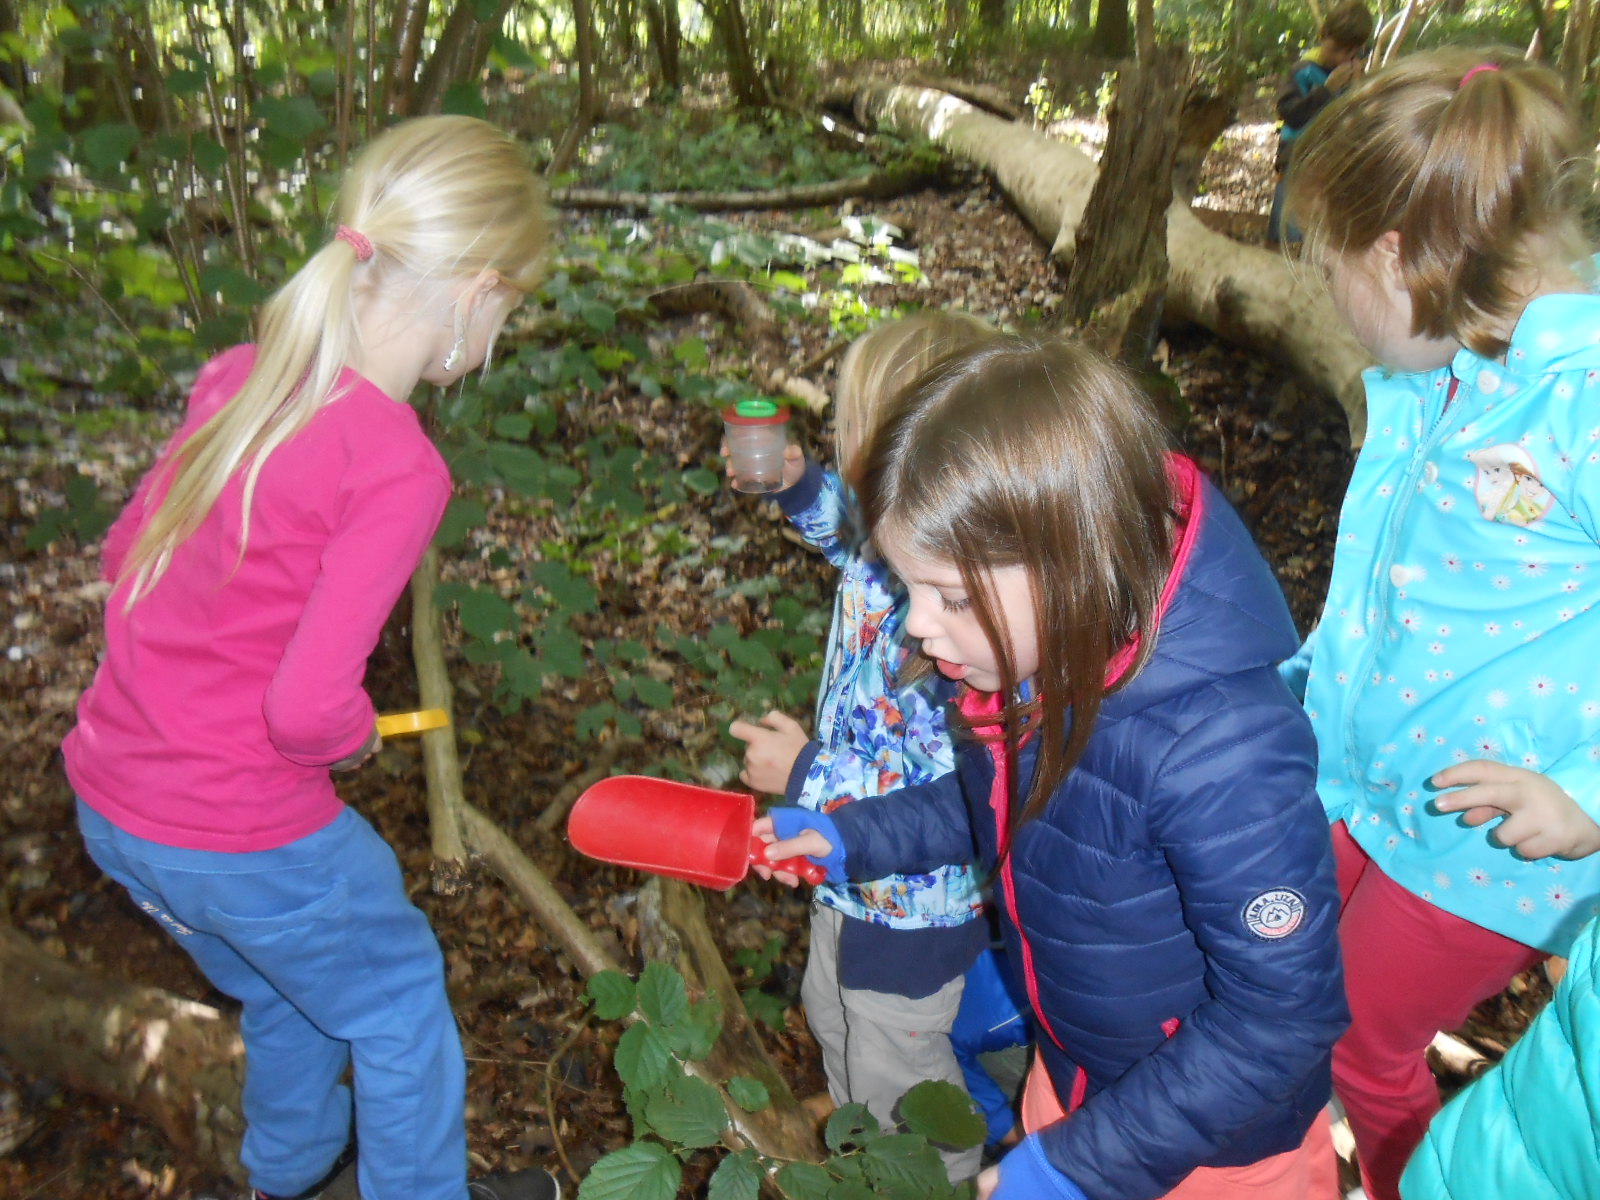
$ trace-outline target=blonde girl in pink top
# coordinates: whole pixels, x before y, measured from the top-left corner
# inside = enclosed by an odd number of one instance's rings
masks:
[[[336,232],[263,308],[256,344],[227,351],[200,371],[183,424],[105,540],[106,652],[63,749],[89,853],[181,945],[218,989],[238,999],[248,1063],[242,1159],[257,1198],[310,1196],[347,1155],[354,1112],[360,1193],[368,1200],[551,1200],[560,1189],[543,1170],[466,1180],[463,1053],[445,992],[442,956],[425,918],[409,901],[393,851],[336,796],[328,772],[357,766],[379,746],[362,674],[389,611],[433,535],[450,493],[449,474],[406,401],[419,382],[448,385],[484,363],[506,318],[536,282],[547,237],[542,191],[520,148],[488,124],[465,117],[435,117],[406,122],[377,138],[348,172],[335,210]]]

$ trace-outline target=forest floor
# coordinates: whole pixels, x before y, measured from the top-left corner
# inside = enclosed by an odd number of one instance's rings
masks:
[[[172,424],[163,418],[116,427],[96,437],[92,455],[70,434],[26,450],[7,437],[0,450],[16,488],[0,500],[0,581],[9,623],[0,673],[0,754],[9,782],[0,799],[0,914],[52,954],[98,972],[205,999],[210,991],[171,943],[84,859],[57,750],[95,665],[104,586],[96,582],[95,548],[58,543],[41,553],[23,548],[30,521],[80,455],[93,461],[107,492],[124,497]],[[545,1164],[567,1177],[628,1139],[628,1121],[608,1061],[617,1030],[589,1027],[573,1041],[567,1037],[583,1011],[582,980],[513,898],[486,873],[460,896],[431,894],[421,752],[415,742],[389,744],[378,761],[341,783],[341,792],[392,844],[445,950],[452,998],[469,1061],[470,1150],[479,1169]],[[1186,406],[1180,439],[1238,506],[1280,578],[1302,629],[1314,618],[1326,579],[1337,511],[1352,459],[1341,413],[1270,363],[1242,355],[1197,330],[1169,333],[1161,354]],[[457,656],[459,729],[472,733],[464,750],[467,795],[514,836],[584,918],[629,962],[638,963],[628,900],[639,878],[580,858],[558,834],[538,835],[532,821],[548,798],[585,767],[588,750],[574,738],[572,715],[587,685],[575,684],[516,715],[502,716],[488,701],[492,680]],[[115,1107],[11,1070],[0,1056],[0,1135],[10,1119],[30,1135],[13,1149],[0,1140],[0,1194],[15,1200],[127,1200],[191,1196],[219,1183],[201,1166],[176,1156],[153,1127]],[[926,284],[871,289],[871,302],[960,307],[1011,323],[1033,308],[1049,314],[1063,281],[1035,237],[982,175],[964,172],[952,186],[880,205],[883,214],[910,229]],[[800,1096],[824,1089],[817,1058],[795,999],[805,954],[805,902],[779,886],[754,883],[709,898],[715,925],[730,953],[782,938],[782,957],[760,986],[791,1001],[783,1028],[770,1031],[769,1046]],[[825,566],[787,541],[773,505],[723,492],[684,509],[692,538],[732,535],[743,545],[723,566],[728,576],[806,578],[827,595]],[[575,446],[598,424],[625,422],[651,450],[685,465],[717,467],[718,424],[712,411],[614,394],[567,416],[558,437]],[[626,612],[601,614],[610,637],[647,636],[659,621],[695,633],[716,620],[752,623],[751,602],[725,587],[684,590],[680,577],[648,556],[623,583],[636,599]],[[1258,124],[1231,130],[1209,164],[1202,213],[1240,239],[1260,241],[1270,183],[1271,128]],[[1461,1035],[1491,1059],[1504,1051],[1549,994],[1542,975],[1532,973],[1478,1012]],[[373,658],[368,683],[381,711],[413,707],[414,681],[399,612]],[[560,534],[557,513],[548,509],[497,524],[501,535],[531,545]],[[825,329],[807,324],[792,339],[792,363],[810,362],[824,346]],[[648,769],[648,741],[616,771]],[[816,453],[829,453],[828,430],[808,429]],[[730,336],[707,322],[700,333],[714,344]],[[744,220],[788,225],[782,214]]]

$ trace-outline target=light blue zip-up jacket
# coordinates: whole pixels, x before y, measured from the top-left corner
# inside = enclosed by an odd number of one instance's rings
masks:
[[[1600,543],[1600,296],[1550,295],[1532,301],[1518,323],[1504,364],[1461,350],[1447,369],[1401,376],[1368,371],[1368,432],[1341,513],[1329,598],[1309,652],[1305,700],[1320,746],[1319,790],[1331,819],[1345,821],[1355,839],[1390,878],[1440,908],[1530,946],[1563,955],[1580,927],[1600,910],[1600,859],[1526,861],[1494,842],[1491,825],[1474,829],[1431,808],[1430,776],[1455,763],[1487,758],[1541,772],[1564,788],[1591,816],[1600,816]]]
[[[1591,922],[1578,940],[1567,971],[1552,1000],[1500,1062],[1451,1101],[1430,1123],[1426,1136],[1410,1160],[1399,1186],[1403,1200],[1593,1200],[1600,1195],[1600,922]]]
[[[941,699],[928,686],[899,688],[895,676],[910,653],[903,633],[907,596],[883,561],[864,556],[849,532],[848,493],[839,477],[808,462],[806,478],[776,497],[802,537],[841,571],[815,718],[815,738],[790,775],[788,801],[827,813],[850,801],[928,782],[951,771],[955,761]],[[975,918],[983,907],[978,878],[970,866],[944,866],[924,874],[894,875],[868,882],[818,885],[815,898],[849,916],[902,930],[957,926]]]

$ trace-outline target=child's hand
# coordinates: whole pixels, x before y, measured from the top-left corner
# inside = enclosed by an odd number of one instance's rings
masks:
[[[805,460],[804,453],[799,445],[791,443],[785,446],[780,490],[787,490],[800,482],[805,473]],[[725,460],[729,460],[729,451],[726,441],[723,441],[718,450]],[[725,461],[725,474],[730,480],[735,475],[731,461]]]
[[[991,1166],[982,1171],[976,1180],[976,1200],[988,1200],[999,1184],[1000,1170],[998,1166]]]
[[[1437,772],[1431,783],[1440,788],[1461,788],[1434,801],[1437,810],[1447,813],[1459,812],[1467,825],[1477,827],[1502,816],[1506,819],[1492,832],[1494,840],[1529,860],[1554,856],[1573,860],[1600,851],[1600,826],[1556,783],[1535,771],[1487,760],[1475,760]]]
[[[808,829],[789,839],[780,841],[776,839],[773,821],[769,815],[755,819],[751,833],[768,843],[768,858],[777,861],[798,857],[809,857],[819,860],[824,859],[833,853],[834,847],[821,833],[813,829]],[[792,888],[797,887],[800,881],[792,872],[774,871],[763,863],[751,863],[751,869],[765,879],[774,879]]]
[[[378,751],[382,745],[382,739],[375,728],[364,744],[355,751],[329,766],[329,771],[340,772],[352,771],[359,767]]]
[[[745,766],[739,777],[745,785],[758,792],[781,795],[786,792],[790,775],[796,761],[809,740],[807,733],[799,723],[782,712],[770,711],[757,722],[734,721],[728,729],[732,736],[746,743]]]

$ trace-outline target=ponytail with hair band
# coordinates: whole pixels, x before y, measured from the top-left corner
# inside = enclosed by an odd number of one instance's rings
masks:
[[[344,242],[352,247],[357,262],[362,263],[371,259],[374,254],[374,248],[370,240],[362,233],[346,225],[341,224],[336,227],[335,240]]]

